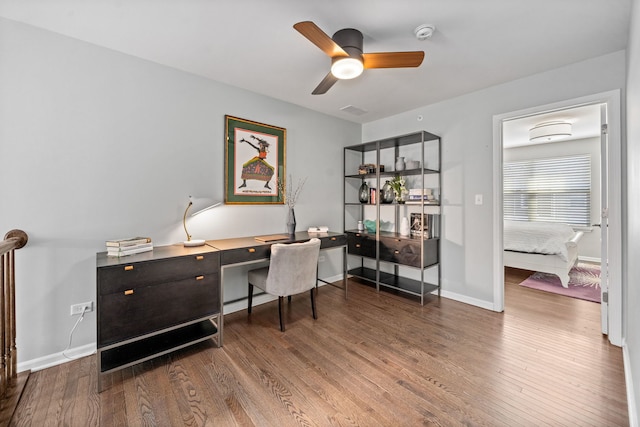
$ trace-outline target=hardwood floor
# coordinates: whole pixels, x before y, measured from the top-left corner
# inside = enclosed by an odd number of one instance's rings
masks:
[[[105,391],[96,394],[96,355],[33,373],[11,424],[18,426],[205,426],[297,426],[358,425],[362,426],[465,425],[512,426],[625,426],[628,420],[621,349],[608,344],[599,331],[599,306],[594,303],[553,295],[516,286],[529,273],[508,269],[504,313],[496,313],[444,298],[430,297],[425,305],[354,282],[346,301],[341,290],[328,286],[320,288],[317,303],[319,320],[313,322],[308,294],[297,295],[285,311],[287,330],[282,334],[278,327],[277,302],[255,307],[251,318],[243,311],[226,316],[224,348],[217,348],[208,342],[105,376]]]

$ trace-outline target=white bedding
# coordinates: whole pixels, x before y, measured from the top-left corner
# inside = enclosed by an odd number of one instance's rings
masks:
[[[569,225],[554,223],[534,222],[504,221],[504,250],[528,253],[533,253],[549,255],[558,255],[563,261],[568,261],[568,250],[567,246],[574,235],[574,230]]]

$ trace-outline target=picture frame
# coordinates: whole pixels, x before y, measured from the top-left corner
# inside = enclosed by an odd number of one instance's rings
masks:
[[[420,213],[410,213],[411,220],[410,225],[410,235],[418,237],[424,237],[428,238],[429,236],[428,215],[426,214],[424,215],[425,223],[422,222],[422,217]]]
[[[225,115],[225,204],[284,204],[284,193],[279,190],[278,182],[285,179],[286,173],[286,129],[228,115]]]

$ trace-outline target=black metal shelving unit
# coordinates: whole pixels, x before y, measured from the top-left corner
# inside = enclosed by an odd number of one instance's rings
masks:
[[[440,253],[442,182],[440,171],[441,159],[440,137],[425,131],[344,147],[344,176],[343,195],[344,209],[343,224],[348,243],[348,275],[373,283],[378,291],[382,288],[392,289],[419,297],[422,305],[426,295],[437,291],[439,297],[441,292]],[[386,180],[397,175],[403,176],[412,187],[421,189],[420,194],[428,187],[437,192],[437,201],[410,203],[384,203],[377,196],[374,203],[361,203],[358,199],[358,190],[364,181],[379,194]],[[429,222],[428,235],[401,235],[399,227],[401,219],[412,213],[419,215],[421,225]],[[420,167],[400,170],[395,169],[395,159],[402,156],[417,160]],[[356,227],[358,220],[368,220],[375,224],[375,230],[359,231]],[[358,174],[359,165],[373,164],[376,170]],[[438,271],[431,275],[432,281],[425,280],[425,272],[434,269]]]

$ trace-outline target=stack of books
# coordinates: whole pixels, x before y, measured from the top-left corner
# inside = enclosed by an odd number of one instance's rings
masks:
[[[150,237],[135,237],[133,238],[106,240],[107,256],[118,257],[130,255],[154,250],[153,249],[153,244]]]
[[[329,229],[328,226],[310,226],[308,229],[308,233],[327,233]]]
[[[433,194],[433,190],[429,188],[419,189],[409,189],[409,193],[407,197],[406,203],[413,204],[418,204],[422,203],[427,204],[438,204],[438,201]]]

